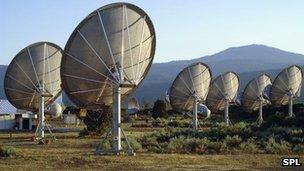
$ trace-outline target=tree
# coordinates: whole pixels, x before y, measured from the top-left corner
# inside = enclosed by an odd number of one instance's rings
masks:
[[[154,118],[158,118],[158,117],[162,118],[166,118],[168,116],[167,113],[166,109],[166,105],[165,101],[161,100],[158,100],[154,102],[154,104],[152,112],[152,117]]]
[[[111,123],[111,111],[109,107],[105,107],[101,110],[95,111],[87,111],[87,113],[85,117],[84,116],[83,121],[86,126],[86,130],[88,134],[93,134],[100,135],[107,132],[109,130]]]

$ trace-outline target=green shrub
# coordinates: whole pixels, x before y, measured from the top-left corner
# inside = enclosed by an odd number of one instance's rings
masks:
[[[103,150],[107,151],[111,149],[111,144],[110,140],[104,140],[106,141],[102,141],[100,145],[99,143],[99,148],[101,148]]]
[[[270,126],[269,128],[265,128],[256,132],[255,131],[255,136],[256,136],[260,139],[264,140],[268,140],[269,137],[274,137],[280,139],[285,139],[286,137],[286,129],[287,129],[286,127],[276,126]]]
[[[187,120],[172,120],[174,121],[170,121],[168,124],[168,126],[175,127],[177,127],[186,128],[190,126],[190,122]]]
[[[149,148],[151,146],[157,146],[158,143],[157,138],[156,136],[143,136],[141,139],[141,141],[142,147],[147,148]]]
[[[17,155],[17,151],[14,147],[10,146],[0,146],[0,157],[12,157]]]
[[[133,149],[135,151],[141,151],[142,150],[142,146],[137,140],[137,139],[130,137],[128,137],[128,142],[129,140],[130,145]],[[125,141],[123,144],[122,142],[122,147],[125,149],[129,148],[127,147],[127,143]]]
[[[168,123],[166,119],[159,118],[155,118],[157,119],[153,119],[152,122],[152,126],[155,127],[165,127],[169,124]]]
[[[302,129],[298,128],[292,128],[294,129],[289,129],[287,130],[287,134],[290,136],[304,136],[303,131]]]
[[[299,145],[295,145],[293,149],[294,152],[300,153],[304,153],[304,144],[297,144]]]
[[[228,137],[227,135],[224,141],[226,142],[227,146],[232,147],[238,147],[241,142],[242,142],[242,138],[241,138],[237,135],[236,135],[232,137],[228,135]]]
[[[167,152],[168,144],[169,143],[160,143],[154,146],[150,146],[147,148],[149,152],[162,153],[166,153]]]
[[[250,124],[243,122],[239,122],[231,126],[227,127],[227,134],[232,136],[234,135],[238,135],[246,137],[246,136],[250,136],[251,134],[250,126],[251,126]]]
[[[206,153],[213,154],[217,153],[221,153],[227,150],[227,146],[225,142],[210,142],[209,144],[208,142],[206,149]]]
[[[259,148],[257,144],[256,145],[256,140],[255,140],[252,138],[248,139],[246,142],[242,142],[239,146],[242,151],[249,153],[257,153],[259,150]]]
[[[176,151],[176,153],[179,152],[184,152],[187,151],[183,148],[185,147],[185,142],[186,138],[182,136],[180,137],[176,137],[171,139],[168,145],[168,151],[171,152],[175,153]]]
[[[209,142],[210,141],[206,138],[202,139],[194,138],[187,138],[183,136],[179,137],[173,138],[169,141],[168,148],[168,152],[177,153],[198,153],[202,154],[206,150],[206,146]]]
[[[94,111],[88,110],[85,117],[83,117],[83,121],[86,126],[86,131],[89,132],[90,135],[101,135],[106,132],[107,132],[110,127],[111,121],[111,111],[109,107],[103,107],[103,109],[102,110]]]
[[[159,118],[159,117],[163,118],[167,118],[168,116],[166,109],[166,104],[164,100],[158,100],[154,102],[154,105],[152,111],[152,117],[155,118]]]
[[[224,139],[227,135],[232,136],[238,135],[240,137],[244,139],[245,137],[245,139],[251,136],[252,136],[252,131],[250,125],[244,122],[240,122],[233,125],[227,127],[225,124],[221,123],[217,124],[216,126],[211,128],[211,130],[207,133],[210,138],[214,140],[220,140]]]
[[[266,152],[276,154],[285,154],[290,153],[291,148],[289,143],[283,140],[279,143],[273,138],[269,138],[266,144]]]
[[[304,137],[290,137],[289,140],[290,143],[297,143],[295,144],[300,143],[304,144]]]
[[[138,128],[148,128],[152,126],[150,123],[138,123],[136,124],[132,124],[131,127]]]
[[[268,124],[268,126],[257,127],[254,123],[240,122],[228,127],[222,123],[214,123],[210,129],[204,127],[203,131],[199,130],[180,128],[186,123],[190,123],[184,118],[179,118],[169,122],[165,119],[158,118],[153,121],[155,125],[166,127],[159,131],[155,131],[154,133],[143,136],[140,140],[143,148],[152,152],[163,153],[167,152],[172,153],[185,153],[208,154],[221,154],[229,152],[230,153],[262,153],[285,154],[289,154],[293,152],[302,153],[304,144],[304,129],[301,127],[281,125],[281,123],[277,124]],[[277,114],[274,118],[277,120],[281,118],[281,114]],[[170,127],[164,126],[169,125]]]
[[[147,148],[148,149],[154,146],[158,146],[158,144],[165,142],[169,139],[165,130],[159,130],[161,131],[156,131],[152,133],[145,135],[140,139],[141,144],[143,148]]]

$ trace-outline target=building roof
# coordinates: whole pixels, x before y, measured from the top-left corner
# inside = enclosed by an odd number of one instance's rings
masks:
[[[3,114],[15,114],[17,113],[17,109],[7,100],[0,100],[0,115]]]

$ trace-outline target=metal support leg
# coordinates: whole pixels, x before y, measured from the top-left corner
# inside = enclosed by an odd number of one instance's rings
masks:
[[[120,153],[121,149],[121,111],[121,88],[117,86],[118,87],[114,87],[113,92],[113,110],[112,127],[112,151],[115,153]]]
[[[42,123],[40,120],[39,122],[36,129],[35,134],[36,141],[37,140],[43,140],[44,138],[44,137],[42,138],[40,134],[41,129],[43,129],[43,135],[46,135],[44,134],[45,132],[45,127],[49,132],[50,134],[53,138],[53,140],[57,140],[57,139],[51,130],[49,125],[48,125],[46,121],[44,123],[44,127],[42,127]]]
[[[44,98],[42,94],[39,98],[39,122],[37,126],[38,132],[38,137],[36,138],[40,139],[44,139],[45,137],[45,131],[44,133],[45,129],[44,131],[45,127],[45,123],[44,120],[45,122],[44,111]]]
[[[130,155],[135,155],[135,154],[130,144],[126,135],[123,131],[122,127],[121,126],[121,97],[120,93],[121,89],[120,87],[114,87],[113,92],[113,103],[112,108],[113,112],[111,113],[113,114],[112,119],[112,128],[111,133],[112,139],[111,150],[109,151],[102,149],[102,145],[104,141],[102,141],[102,143],[97,149],[95,152],[95,154],[101,155],[112,154],[120,154],[123,150],[121,144],[121,134],[124,136],[128,149],[126,149],[127,154]],[[105,140],[107,140],[108,134],[106,134],[106,136]]]
[[[194,101],[193,108],[193,127],[196,131],[198,128],[198,124],[197,109],[197,101]]]
[[[130,144],[128,139],[122,128],[121,129],[122,133],[125,139],[126,143],[128,147],[127,152],[128,155],[132,155],[135,156],[134,150],[133,149]]]
[[[57,139],[51,130],[49,124],[48,125],[46,121],[45,120],[45,125],[48,130],[50,134],[53,138],[53,140],[57,140]]]
[[[225,108],[224,117],[226,126],[229,126],[229,101],[226,101],[225,104]]]
[[[288,117],[294,117],[293,110],[293,96],[291,95],[289,95],[289,104]]]
[[[102,149],[104,148],[102,147],[104,143],[108,140],[108,138],[111,133],[111,131],[108,131],[107,133],[106,131],[105,138],[103,138],[103,139],[99,145],[95,152],[96,155],[103,155],[107,154],[107,153],[106,149]]]
[[[263,114],[262,116],[263,110],[263,101],[260,101],[259,108],[259,114],[257,122],[257,123],[259,127],[263,122]]]

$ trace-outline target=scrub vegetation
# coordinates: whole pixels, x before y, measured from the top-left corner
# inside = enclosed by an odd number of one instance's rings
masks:
[[[129,116],[129,119],[123,121],[122,125],[130,143],[136,152],[136,156],[128,156],[124,154],[120,156],[99,156],[95,155],[95,151],[100,144],[105,149],[110,149],[110,137],[103,142],[101,137],[105,134],[106,130],[97,129],[88,134],[83,134],[83,131],[79,132],[55,133],[58,140],[44,145],[39,145],[33,141],[33,132],[14,132],[10,133],[4,132],[0,132],[0,170],[5,170],[10,169],[14,170],[49,169],[87,169],[98,170],[102,169],[121,170],[141,170],[145,169],[154,170],[184,170],[188,169],[201,170],[227,170],[276,169],[281,169],[281,159],[286,156],[297,157],[302,161],[304,157],[304,113],[301,112],[303,105],[295,106],[296,118],[287,118],[284,109],[269,113],[268,109],[265,109],[264,123],[259,127],[254,123],[257,115],[245,113],[241,115],[237,108],[231,108],[231,113],[230,118],[233,124],[228,127],[221,123],[223,117],[219,114],[213,114],[210,119],[205,119],[200,115],[200,126],[198,131],[191,130],[191,117],[186,115],[179,114],[172,111],[167,111],[168,116],[155,118],[152,117],[152,112],[144,108],[145,114],[140,114],[137,116]],[[81,123],[84,130],[88,130],[85,124]],[[51,124],[56,125],[59,121],[52,121]],[[94,114],[89,115],[94,122]],[[103,128],[99,122],[97,128]],[[124,143],[122,147],[127,147]]]

